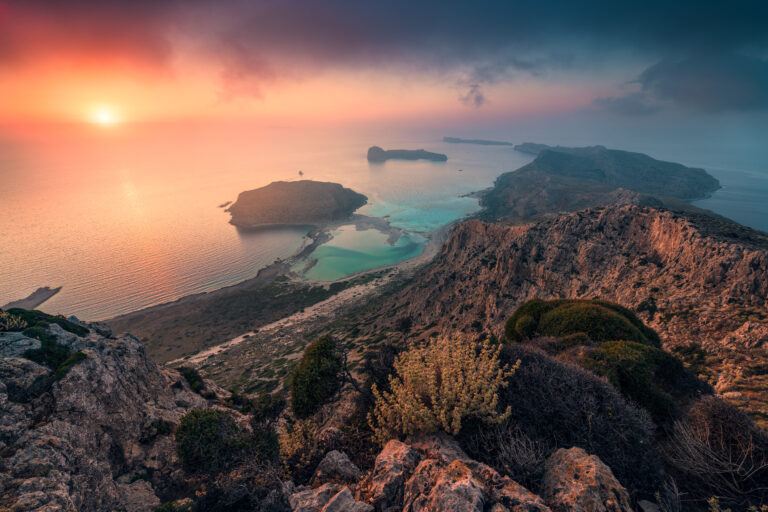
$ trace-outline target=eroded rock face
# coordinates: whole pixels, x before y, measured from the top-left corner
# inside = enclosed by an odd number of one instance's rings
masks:
[[[554,512],[632,512],[627,491],[615,478],[610,468],[594,455],[589,455],[581,448],[574,447],[569,449],[559,449],[547,460],[542,485],[542,495]]]
[[[81,352],[86,356],[57,379],[53,370],[24,358],[24,350],[40,347],[40,342],[17,333],[0,333],[0,503],[0,508],[7,507],[17,511],[102,511],[107,510],[150,511],[160,503],[158,496],[180,476],[170,426],[177,424],[183,414],[195,407],[204,408],[210,406],[204,398],[190,390],[185,380],[175,371],[161,370],[148,358],[140,341],[129,335],[113,339],[102,336],[93,328],[87,337],[79,337],[63,330],[54,324],[49,331],[59,344],[66,345],[71,352]],[[167,425],[158,433],[159,424]]]
[[[359,493],[367,501],[374,504],[377,511],[406,511],[410,512],[445,511],[476,511],[491,510],[521,512],[544,512],[549,510],[542,499],[505,476],[501,475],[488,466],[469,458],[451,437],[441,436],[425,436],[409,439],[407,444],[393,439],[386,445],[377,459],[374,469],[361,483]]]

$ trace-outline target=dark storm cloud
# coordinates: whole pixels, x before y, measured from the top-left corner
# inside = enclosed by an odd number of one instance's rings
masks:
[[[728,110],[768,109],[768,60],[736,54],[723,54],[698,55],[680,60],[664,60],[650,67],[641,73],[638,80],[644,90],[658,98],[671,101],[686,107],[711,111]]]
[[[167,0],[144,1],[88,0],[11,0],[0,11],[0,59],[12,63],[40,59],[52,54],[81,53],[156,65],[172,62],[176,39],[186,41],[219,61],[223,78],[234,95],[260,90],[260,83],[285,75],[300,75],[341,68],[376,69],[400,73],[432,73],[439,77],[455,74],[454,83],[466,92],[460,98],[473,105],[483,104],[482,85],[524,76],[549,77],[554,73],[595,74],[598,80],[601,66],[640,66],[642,62],[660,62],[640,76],[645,93],[679,103],[689,100],[678,90],[687,84],[685,75],[707,80],[715,69],[685,64],[692,56],[765,54],[768,48],[768,2],[743,0],[728,3],[686,0],[681,2],[523,1],[392,0],[388,1],[344,0]],[[742,61],[740,80],[760,77]],[[610,107],[631,107],[632,98],[603,102]],[[705,92],[693,107],[716,103]],[[720,86],[721,90],[734,91],[733,86]]]
[[[596,106],[618,113],[633,115],[649,114],[659,109],[659,104],[673,105],[689,109],[708,112],[768,109],[768,60],[734,53],[714,52],[710,54],[700,54],[679,59],[665,59],[645,69],[633,82],[640,85],[641,91],[617,97],[599,98],[594,101]]]
[[[599,97],[594,100],[594,105],[600,108],[617,114],[634,116],[639,115],[647,115],[657,112],[660,108],[645,92],[634,92],[624,96],[614,97]]]

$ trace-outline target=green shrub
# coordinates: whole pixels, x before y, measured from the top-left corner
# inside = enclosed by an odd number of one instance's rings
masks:
[[[198,472],[217,473],[228,469],[234,464],[241,449],[239,438],[240,431],[233,419],[228,415],[219,410],[211,409],[194,409],[183,416],[176,430],[175,436],[177,451],[183,467],[190,472]]]
[[[648,411],[656,423],[660,424],[676,417],[679,410],[678,402],[698,396],[708,391],[708,387],[687,371],[680,360],[663,350],[629,341],[609,341],[590,351],[582,358],[581,363],[585,368],[607,378],[623,395]]]
[[[54,380],[59,380],[63,378],[72,366],[78,363],[87,358],[87,355],[83,352],[78,352],[71,355],[63,362],[57,367],[54,376]]]
[[[329,336],[324,336],[314,341],[307,347],[301,360],[291,376],[289,381],[292,409],[298,417],[307,417],[315,412],[325,402],[335,394],[341,383],[340,374],[342,367],[342,360],[336,349],[336,342]]]
[[[185,379],[189,385],[192,390],[199,394],[204,388],[204,384],[203,380],[199,374],[196,370],[190,367],[182,367],[178,370]]]
[[[90,332],[88,328],[72,322],[60,315],[50,315],[37,310],[27,310],[19,308],[11,308],[5,312],[15,316],[26,322],[30,326],[39,326],[44,328],[53,323],[57,324],[65,330],[79,336],[85,336]]]
[[[38,333],[27,334],[28,336],[38,338],[41,342],[40,348],[26,350],[23,356],[55,371],[68,360],[70,356],[70,351],[66,346],[56,343],[44,330],[42,334]],[[39,329],[36,327],[25,330],[25,333],[31,329]],[[41,337],[32,336],[32,334],[37,334]]]
[[[247,459],[272,460],[276,458],[278,451],[277,436],[272,428],[255,429],[251,432],[241,430],[230,415],[216,409],[194,409],[183,416],[175,432],[176,449],[184,469],[190,472],[200,472],[215,474],[228,470]]]
[[[561,338],[582,333],[592,340],[597,342],[620,339],[625,339],[652,346],[660,346],[660,340],[657,333],[643,324],[633,312],[619,305],[604,301],[593,300],[563,299],[547,301],[534,299],[522,305],[505,323],[505,336],[508,341],[520,341],[537,336],[552,336]]]

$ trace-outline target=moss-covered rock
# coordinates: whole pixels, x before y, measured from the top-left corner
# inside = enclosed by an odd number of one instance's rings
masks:
[[[571,299],[549,300],[534,299],[522,305],[507,321],[505,327],[505,336],[508,341],[520,341],[537,336],[549,336],[564,338],[576,335],[582,335],[596,342],[622,339],[657,347],[661,345],[658,334],[639,320],[633,312],[626,308],[606,301]]]
[[[608,341],[591,350],[586,351],[580,360],[581,365],[591,371],[605,377],[627,398],[647,410],[657,424],[662,424],[678,416],[680,405],[709,391],[708,387],[685,369],[681,361],[669,353],[657,348],[630,341]]]

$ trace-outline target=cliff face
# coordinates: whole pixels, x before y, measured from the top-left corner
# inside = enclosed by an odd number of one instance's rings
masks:
[[[241,228],[255,228],[273,225],[306,225],[315,226],[347,217],[366,203],[367,197],[335,183],[302,180],[294,182],[274,182],[264,187],[240,193],[236,201],[228,209],[232,217],[230,223]]]
[[[500,338],[505,320],[524,302],[533,298],[602,298],[633,309],[660,334],[667,348],[699,344],[706,353],[703,369],[721,392],[731,392],[731,399],[753,411],[768,411],[764,366],[768,358],[768,235],[705,216],[683,216],[657,209],[623,205],[581,211],[532,225],[511,227],[471,220],[457,226],[435,260],[394,301],[395,318],[412,317],[415,326],[475,331],[487,326]]]
[[[41,342],[16,332],[0,333],[0,509],[24,511],[58,511],[151,510],[160,504],[159,498],[173,486],[183,484],[170,430],[187,411],[195,407],[208,407],[207,400],[192,391],[178,372],[159,369],[147,356],[141,343],[130,335],[113,338],[93,333],[80,338],[52,324],[49,332],[56,342],[85,355],[62,376],[24,356],[26,350],[40,348]]]
[[[599,146],[581,148],[551,147],[530,144],[534,149],[522,151],[538,153],[537,159],[513,172],[503,174],[497,178],[493,188],[485,193],[481,200],[489,218],[540,218],[548,214],[579,210],[584,208],[620,204],[685,207],[680,201],[703,197],[719,188],[719,182],[701,169],[689,168],[679,164],[660,161],[643,154],[609,149]]]

